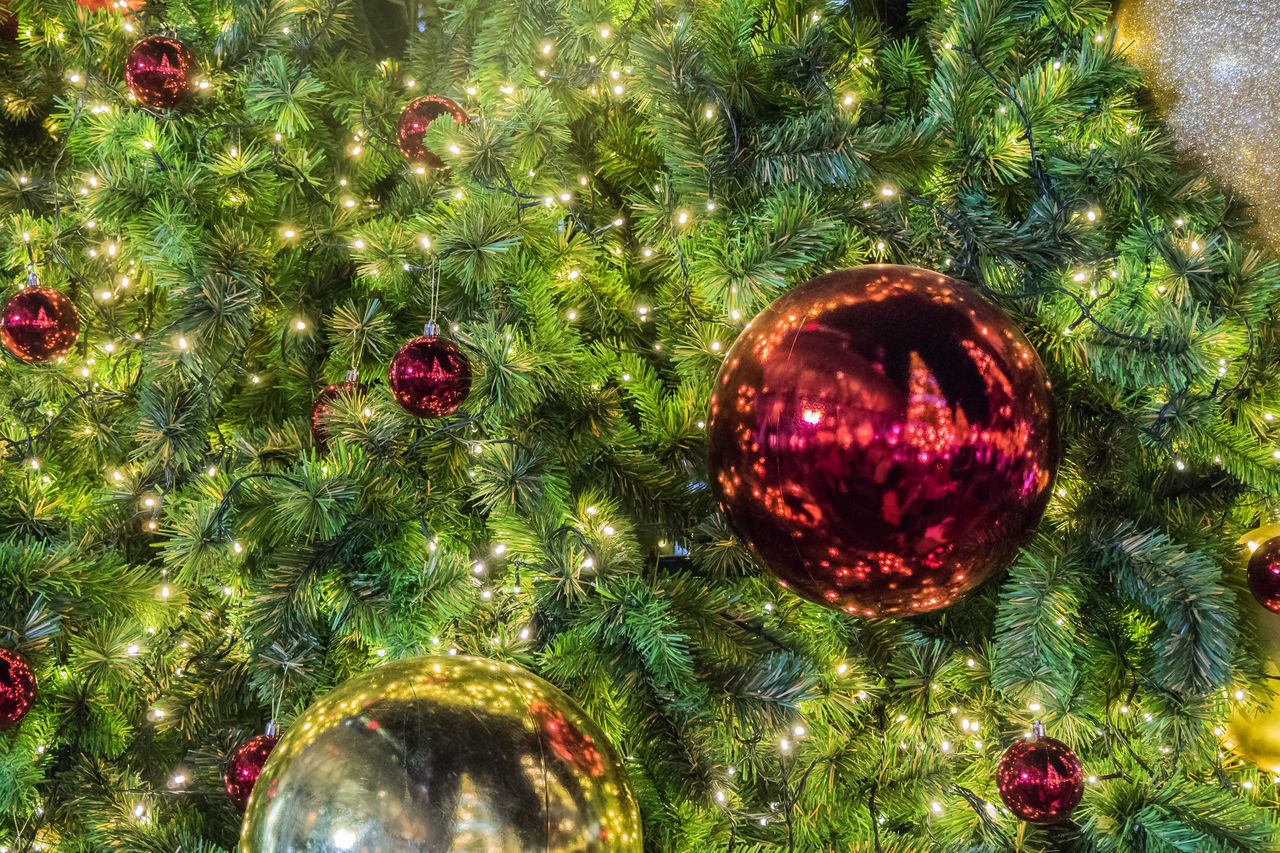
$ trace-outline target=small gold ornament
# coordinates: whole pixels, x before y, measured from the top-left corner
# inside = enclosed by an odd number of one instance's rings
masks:
[[[1265,705],[1240,706],[1233,715],[1227,730],[1226,745],[1243,759],[1269,772],[1280,774],[1280,698]],[[1264,608],[1250,597],[1238,596],[1242,607],[1253,616],[1263,641],[1263,653],[1266,659],[1265,671],[1268,675],[1280,677],[1280,616]],[[1270,524],[1252,531],[1240,540],[1242,568],[1254,551],[1272,538],[1280,536],[1280,524]]]
[[[450,656],[417,658],[390,663],[351,679],[321,699],[289,725],[254,786],[242,831],[240,853],[353,853],[370,850],[379,853],[641,853],[640,819],[623,766],[602,732],[564,692],[517,666],[482,659]]]
[[[1277,8],[1274,0],[1203,0],[1191,6],[1170,0],[1120,0],[1115,23],[1132,62],[1142,70],[1179,148],[1197,165],[1244,193],[1258,222],[1258,235],[1273,247],[1280,246],[1280,53],[1277,49]]]

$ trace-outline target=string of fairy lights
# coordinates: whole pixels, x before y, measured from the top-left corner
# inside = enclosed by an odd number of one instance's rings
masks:
[[[59,411],[51,408],[41,413],[46,423],[35,432],[24,422],[25,437],[0,439],[42,488],[53,486],[57,467],[46,465],[36,445],[79,407],[116,399],[123,389],[109,387],[119,364],[141,356],[144,347],[165,346],[175,358],[195,356],[200,343],[170,326],[152,329],[149,316],[135,332],[117,326],[110,310],[134,293],[148,294],[147,274],[129,254],[120,235],[101,235],[98,223],[88,220],[81,223],[85,259],[107,269],[101,285],[93,291],[97,320],[112,333],[105,340],[89,346],[86,358],[59,357],[56,363],[69,369],[69,385],[77,392]],[[626,245],[601,239],[627,228],[626,212],[620,212],[605,225],[593,228],[579,215],[577,193],[591,190],[592,177],[581,174],[574,185],[552,192],[526,192],[514,186],[480,188],[512,197],[521,210],[546,209],[589,234],[599,250],[635,262],[651,261],[669,251],[679,255],[687,276],[680,236],[696,230],[700,216],[720,216],[719,206],[710,193],[702,202],[670,205],[672,246],[644,245],[634,255]],[[966,712],[959,703],[928,717],[929,733],[923,723],[912,738],[905,734],[914,721],[900,713],[879,732],[888,750],[895,741],[899,751],[926,750],[960,758],[979,755],[999,747],[998,737],[985,737],[998,715],[992,709]],[[635,75],[632,65],[614,64],[639,8],[639,3],[621,26],[603,22],[593,30],[605,48],[583,67],[566,70],[546,67],[559,54],[553,39],[539,45],[537,80],[577,86],[592,97],[626,100]],[[486,604],[502,596],[517,606],[528,601],[528,590],[519,583],[522,569],[536,582],[542,579],[541,564],[511,554],[503,542],[489,543],[486,558],[473,560],[471,570],[477,597]],[[1084,321],[1106,334],[1125,335],[1106,326],[1091,309],[1113,292],[1119,269],[1105,270],[1083,269],[1066,272],[1064,284],[1053,283],[1046,291],[1067,295],[1080,307],[1080,317],[1061,331],[1068,336]],[[789,822],[803,786],[789,792],[790,801],[772,803],[768,813],[752,813],[736,794],[737,767],[726,765],[713,792],[714,802],[734,825],[749,821],[764,825]],[[107,485],[136,495],[139,524],[150,533],[158,530],[163,518],[167,490],[142,478],[139,467],[113,466],[106,473]],[[579,547],[574,552],[580,571],[598,569],[599,552],[591,543],[615,536],[622,521],[588,503],[571,528]],[[64,138],[84,116],[110,116],[121,109],[107,98],[90,97],[90,86],[106,92],[118,91],[115,83],[98,79],[83,71],[68,71],[65,77],[78,94]],[[974,52],[946,43],[943,48],[960,51],[974,58],[1025,121],[1033,171],[1048,195],[1057,194],[1036,149],[1031,122],[1012,89],[1001,85]],[[803,719],[797,718],[772,742],[785,790],[797,751],[809,732]],[[362,115],[360,129],[354,131],[347,153],[353,160],[394,149],[394,143],[381,137],[374,122]],[[189,794],[190,770],[176,767],[165,790],[130,791],[139,798],[131,813],[144,824],[153,818],[147,799],[166,794]],[[349,211],[369,209],[369,203],[347,177],[339,177],[326,196],[337,208]],[[412,239],[422,261],[402,263],[404,272],[415,273],[437,269],[441,260],[432,233],[419,233]],[[52,182],[60,216],[66,200],[73,210],[76,198],[85,199],[108,186],[94,174],[84,174],[65,200],[55,173]],[[241,484],[268,474],[255,472],[230,481],[220,458],[212,458],[204,468],[206,478],[227,482],[222,514],[230,510],[232,497]],[[863,204],[916,205],[946,214],[929,201],[887,184]],[[1272,783],[1269,799],[1275,800],[1280,777],[1239,766],[1236,771],[1243,791],[1261,792],[1263,780]],[[154,125],[143,128],[136,142],[139,151],[163,164],[165,142]],[[966,791],[952,791],[953,796],[985,819],[1009,812],[997,804]],[[278,227],[279,249],[302,245],[316,233],[305,224],[289,223]],[[702,114],[706,122],[731,122],[735,146],[739,144],[737,123],[717,93]],[[54,237],[45,252],[75,282],[86,285],[90,276],[77,271]],[[141,657],[149,649],[161,658],[170,652],[156,644],[157,625],[125,650],[129,658]],[[1063,212],[1092,224],[1100,221],[1105,213],[1086,199],[1062,207]],[[1116,708],[1117,717],[1151,722],[1153,717],[1138,706],[1136,682],[1130,697]],[[975,246],[964,245],[958,262],[944,257],[943,264],[969,274],[979,272]],[[287,320],[286,331],[299,335],[312,335],[321,322],[303,311]],[[271,138],[272,158],[286,169],[302,172],[285,154],[289,140],[279,132]],[[1202,252],[1205,244],[1180,217],[1172,222],[1190,253]],[[157,597],[164,602],[182,600],[182,592],[160,568]],[[1104,741],[1129,740],[1109,715],[1095,730]],[[766,601],[756,616],[763,622],[784,620],[788,609]],[[37,269],[33,229],[20,234],[31,276]],[[928,799],[923,809],[927,819],[944,814],[946,794],[939,792]],[[730,308],[717,321],[728,329],[739,329],[746,321],[740,309]],[[460,654],[459,644],[445,636],[432,636],[428,649]],[[853,676],[849,662],[831,662],[829,675],[836,684]],[[861,703],[889,705],[888,698],[862,689],[852,695]],[[709,355],[721,357],[732,339],[712,338],[705,343]],[[882,260],[891,256],[890,239],[876,240],[869,254]],[[227,158],[244,161],[249,147],[237,142],[224,149]],[[636,321],[645,324],[656,315],[652,305],[634,305]],[[252,386],[270,382],[270,375],[245,367],[244,372]],[[496,91],[514,103],[521,92],[515,84],[499,84]],[[252,199],[242,190],[231,190],[225,200],[232,204],[250,204]],[[576,266],[567,266],[559,275],[566,281],[576,282],[585,274]],[[886,818],[876,810],[874,793],[870,799],[871,825],[878,830]],[[231,530],[226,533],[228,546],[237,557],[246,551]],[[1146,230],[1152,230],[1137,182],[1132,181]],[[1245,691],[1222,692],[1224,702],[1247,703]],[[345,246],[357,257],[370,247],[358,237]],[[216,88],[209,79],[199,78],[195,86],[202,94],[215,94]],[[376,662],[395,655],[391,649],[381,645],[370,652]],[[532,638],[528,622],[521,624],[514,638],[523,644]],[[474,454],[481,455],[489,442],[483,438],[467,439]],[[1032,717],[1052,713],[1033,700],[1024,711]],[[150,715],[157,725],[166,715],[158,696]],[[165,639],[185,650],[180,628],[173,628]],[[840,96],[840,107],[857,109],[856,95]],[[567,323],[579,320],[579,309],[571,306],[562,312]],[[127,35],[138,30],[127,17],[120,18],[119,27]],[[66,35],[60,23],[52,22],[54,40],[64,43]],[[469,98],[480,97],[478,84],[466,84],[461,88]],[[432,556],[442,548],[438,535],[429,539],[428,550]],[[1228,374],[1228,365],[1224,359],[1216,366],[1219,381]],[[670,201],[670,189],[655,184],[654,193]],[[401,81],[406,92],[415,89],[418,83],[411,76]],[[229,585],[222,590],[229,602],[241,593]],[[1089,775],[1090,785],[1121,774]],[[192,660],[173,670],[178,678],[190,671]],[[660,542],[660,548],[680,549],[676,539]],[[1180,471],[1186,466],[1170,449],[1172,464]],[[452,200],[465,201],[467,189],[456,189]],[[37,823],[44,811],[38,807],[26,823]],[[1164,407],[1170,411],[1174,397],[1188,389],[1169,394]],[[966,669],[979,667],[979,658],[967,657]],[[426,168],[410,167],[408,174],[426,176]],[[461,155],[462,148],[454,142],[448,149],[451,155]],[[234,628],[225,629],[231,646],[237,640]],[[22,187],[33,187],[29,176],[18,176]],[[34,841],[25,849],[42,850],[45,842]],[[633,378],[625,371],[617,377],[624,385]],[[18,838],[26,836],[30,825],[15,830]],[[529,182],[539,179],[537,169],[527,172]],[[504,640],[494,635],[489,644],[498,647]],[[821,13],[813,13],[812,24],[821,24]],[[376,418],[376,410],[365,408],[365,417]],[[515,582],[507,583],[506,568],[512,570]],[[1227,733],[1219,726],[1213,734],[1224,739]],[[1138,129],[1130,122],[1124,132],[1132,134]],[[95,428],[84,426],[85,435],[92,436]],[[392,65],[384,61],[380,66],[386,73]],[[1061,60],[1052,61],[1052,68],[1060,70]],[[870,56],[862,56],[861,64],[871,64]],[[45,755],[45,745],[39,745],[37,755]],[[0,853],[9,853],[9,846],[0,846]],[[1163,294],[1163,284],[1151,289]],[[466,423],[475,430],[475,418]]]

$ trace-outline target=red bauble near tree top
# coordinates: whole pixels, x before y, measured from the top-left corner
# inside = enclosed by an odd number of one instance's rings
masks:
[[[1280,613],[1280,536],[1271,538],[1258,547],[1252,554],[1247,564],[1247,580],[1250,591],[1260,604],[1273,612]]]
[[[467,398],[472,382],[472,373],[469,359],[453,341],[437,336],[434,324],[428,324],[425,334],[406,343],[391,360],[389,382],[394,398],[407,411],[422,418],[438,418],[455,412]]]
[[[997,764],[996,783],[999,796],[1012,813],[1024,821],[1046,824],[1055,823],[1067,818],[1081,800],[1084,786],[1082,766],[1075,753],[1060,741],[1044,736],[1044,728],[1037,721],[1033,726],[1033,738],[1014,743],[1002,756]]]
[[[751,321],[728,352],[714,384],[708,426],[709,483],[731,528],[791,591],[828,607],[867,617],[901,617],[933,611],[952,604],[1009,563],[1038,522],[1050,498],[1059,460],[1056,413],[1043,365],[1029,342],[1007,316],[965,283],[935,272],[905,266],[871,265],[821,275],[783,295]]]
[[[35,362],[48,360],[62,355],[69,351],[78,339],[79,329],[78,313],[72,301],[63,294],[53,289],[37,285],[24,288],[12,296],[0,311],[0,340],[11,353],[24,361]]]
[[[332,404],[342,393],[364,393],[367,389],[366,385],[356,382],[356,371],[349,371],[346,381],[329,385],[319,391],[313,402],[310,417],[311,436],[315,445],[322,451],[326,451],[328,447],[329,432],[323,420],[332,412]]]
[[[140,41],[130,53],[126,63],[125,76],[127,85],[134,98],[146,106],[158,109],[172,108],[186,99],[191,93],[191,77],[194,71],[194,61],[191,51],[183,42],[168,36],[153,36]]]
[[[8,649],[0,649],[0,730],[6,730],[24,717],[32,707],[36,694],[36,679],[30,666],[23,656],[16,652]]]
[[[228,759],[224,776],[225,786],[230,797],[237,807],[244,811],[254,787],[270,754],[279,740],[274,723],[268,725],[265,734],[258,735],[238,747]]]
[[[400,119],[397,138],[401,151],[410,162],[430,168],[441,168],[446,165],[441,158],[423,145],[423,139],[429,125],[438,118],[446,115],[451,116],[455,124],[465,125],[469,123],[469,117],[459,105],[447,98],[432,95],[418,98],[405,108]]]

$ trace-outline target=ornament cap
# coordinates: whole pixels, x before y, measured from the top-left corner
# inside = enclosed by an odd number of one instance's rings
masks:
[[[267,722],[264,730],[264,734],[269,737],[274,737],[278,735],[278,726],[276,720],[271,720]]]
[[[439,333],[439,327],[433,320],[424,324],[423,336],[428,337],[436,337]]]
[[[1039,739],[1045,737],[1045,728],[1039,719],[1033,721],[1031,728],[1033,739]]]
[[[358,377],[358,371],[353,368],[348,371],[346,375],[346,381],[350,383],[356,382]]]

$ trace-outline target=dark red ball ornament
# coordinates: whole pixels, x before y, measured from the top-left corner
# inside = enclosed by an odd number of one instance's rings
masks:
[[[279,739],[275,732],[274,725],[269,725],[266,734],[256,736],[236,749],[228,760],[224,776],[226,789],[231,799],[240,809],[244,810],[257,780],[267,760]]]
[[[423,145],[423,138],[432,121],[445,115],[451,116],[456,124],[464,125],[469,123],[469,118],[464,110],[452,100],[439,96],[425,96],[415,100],[403,110],[398,131],[398,144],[403,154],[410,162],[432,168],[442,168],[445,164],[441,158]]]
[[[728,352],[714,386],[708,429],[710,483],[732,529],[783,584],[804,597],[836,609],[871,617],[913,615],[949,606],[1008,563],[1038,521],[1048,501],[1058,465],[1057,420],[1044,369],[1033,347],[1003,312],[956,279],[918,268],[875,264],[822,275],[785,294],[753,319]]]
[[[1249,588],[1255,598],[1261,605],[1274,612],[1280,613],[1280,536],[1268,540],[1255,550],[1248,561],[1247,570],[1247,580]]]
[[[1018,818],[1029,822],[1047,824],[1065,820],[1081,800],[1084,784],[1081,764],[1074,752],[1059,740],[1043,736],[1043,728],[1036,722],[1034,738],[1014,743],[999,759],[996,774],[997,790],[1003,802]]]
[[[314,444],[322,451],[327,451],[329,434],[324,420],[332,411],[332,404],[342,393],[363,393],[368,390],[366,384],[356,382],[356,373],[352,370],[344,382],[329,385],[321,389],[314,400],[310,417],[311,433]]]
[[[60,356],[69,351],[78,339],[79,327],[78,313],[72,301],[60,292],[43,286],[32,286],[20,290],[9,299],[0,313],[0,340],[11,353],[25,361],[43,361]]]
[[[428,325],[427,333],[408,342],[397,353],[390,364],[389,383],[394,397],[405,410],[419,417],[438,418],[455,412],[466,398],[472,384],[472,373],[469,359],[456,344],[435,334],[433,326]]]
[[[7,729],[24,717],[32,707],[36,694],[36,679],[30,666],[20,654],[8,649],[0,649],[0,730]]]
[[[175,106],[187,98],[191,90],[191,77],[195,68],[191,50],[179,40],[166,36],[153,36],[139,42],[130,53],[126,64],[125,77],[128,88],[135,98],[144,105],[158,109],[167,109]]]

